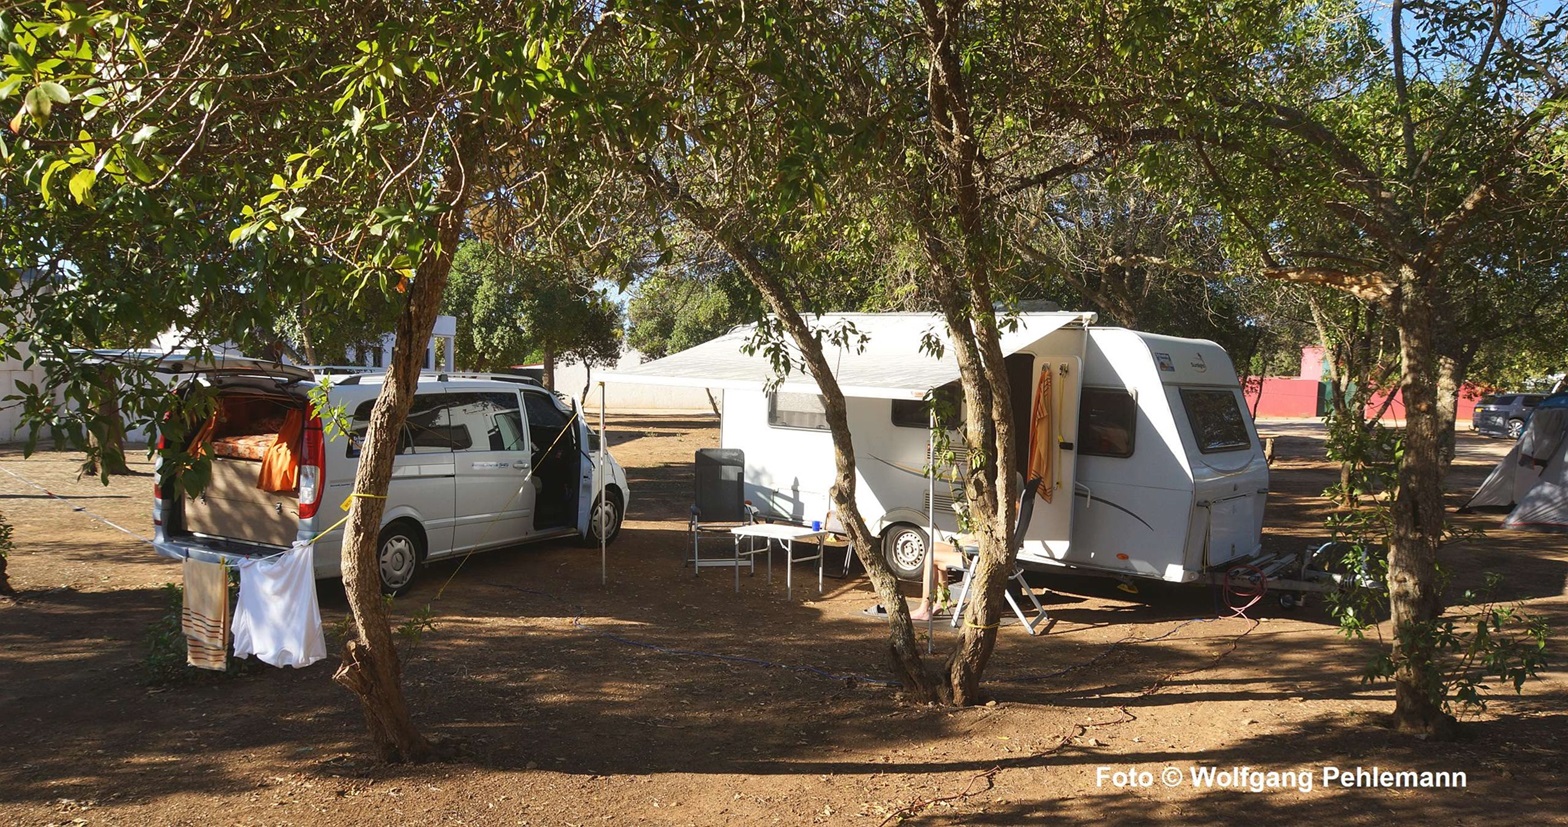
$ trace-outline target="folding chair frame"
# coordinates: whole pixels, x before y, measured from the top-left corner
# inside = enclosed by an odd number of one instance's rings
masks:
[[[1047,613],[1025,578],[1023,569],[1016,561],[1016,552],[1022,547],[1023,535],[1027,529],[1033,513],[1033,500],[1041,483],[1041,479],[1033,479],[1026,482],[1023,488],[1018,518],[1014,533],[1015,542],[1013,570],[1008,579],[1018,584],[1020,590],[1035,607],[1036,615],[1033,620],[1029,619],[1012,593],[1004,589],[1005,600],[1031,636],[1040,634],[1039,628],[1049,621]],[[952,625],[957,628],[963,617],[963,609],[973,583],[973,574],[978,555],[978,547],[966,546],[961,549],[965,563],[963,586],[953,612]]]

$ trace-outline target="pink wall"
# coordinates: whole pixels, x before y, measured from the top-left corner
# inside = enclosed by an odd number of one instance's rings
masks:
[[[1317,380],[1286,377],[1267,377],[1262,379],[1261,392],[1256,380],[1250,380],[1244,391],[1249,407],[1254,410],[1257,417],[1299,418],[1315,416],[1320,384]]]
[[[1301,375],[1294,377],[1266,377],[1261,380],[1249,379],[1244,390],[1245,398],[1257,417],[1296,418],[1315,418],[1321,378],[1324,373],[1323,348],[1315,346],[1303,347],[1300,367]],[[1475,385],[1467,384],[1461,390],[1456,418],[1460,428],[1467,429],[1476,404],[1485,391]],[[1405,407],[1397,396],[1384,416],[1384,420],[1403,420]],[[1368,417],[1376,414],[1387,394],[1380,392],[1373,396],[1366,409]]]
[[[1461,430],[1468,430],[1477,403],[1485,393],[1480,387],[1467,383],[1461,390],[1457,404],[1456,427]],[[1406,416],[1402,399],[1396,389],[1394,400],[1384,416],[1384,420],[1402,420]],[[1387,394],[1382,391],[1373,396],[1367,407],[1368,416],[1374,415],[1381,406]]]

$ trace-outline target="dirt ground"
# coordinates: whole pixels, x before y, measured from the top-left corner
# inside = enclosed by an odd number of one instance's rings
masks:
[[[608,584],[601,585],[598,551],[552,543],[433,565],[393,609],[401,618],[428,606],[436,626],[406,653],[406,685],[419,722],[449,757],[423,767],[381,766],[367,759],[356,703],[330,680],[335,658],[295,672],[254,664],[238,676],[208,676],[177,686],[146,686],[147,631],[165,609],[160,586],[180,579],[179,565],[151,552],[149,465],[107,487],[74,478],[78,456],[0,450],[0,508],[16,528],[10,575],[21,597],[0,602],[0,824],[852,824],[1324,823],[1337,825],[1567,823],[1561,769],[1568,766],[1568,684],[1559,665],[1519,697],[1505,692],[1467,720],[1461,742],[1435,745],[1383,729],[1392,690],[1358,680],[1374,644],[1345,642],[1319,604],[1288,611],[1270,599],[1240,617],[1220,618],[1208,588],[1147,587],[1130,596],[1103,579],[1054,578],[1045,600],[1054,622],[1040,638],[1004,627],[987,678],[993,704],[958,710],[908,704],[885,684],[885,625],[860,613],[874,601],[864,578],[831,580],[819,597],[806,565],[797,566],[794,600],[785,600],[782,570],[744,578],[736,595],[729,571],[683,569],[692,451],[718,441],[711,417],[614,416],[610,444],[630,475],[634,498],[625,530],[608,551]],[[1552,620],[1558,665],[1568,624],[1568,539],[1497,530],[1498,515],[1455,516],[1460,525],[1490,529],[1487,538],[1445,549],[1444,561],[1461,585],[1500,570],[1509,596]],[[1318,495],[1332,478],[1316,425],[1264,422],[1259,430],[1279,436],[1265,542],[1292,550],[1322,537],[1327,505]],[[1465,772],[1464,788],[1426,789],[1323,785],[1324,768]],[[1457,506],[1508,446],[1461,434],[1462,455],[1445,487]],[[322,582],[319,597],[329,630],[346,612],[340,584]],[[1192,771],[1248,767],[1228,785],[1195,786]],[[940,624],[931,643],[939,659],[955,637]],[[1306,774],[1310,789],[1297,778],[1252,776],[1251,771]]]

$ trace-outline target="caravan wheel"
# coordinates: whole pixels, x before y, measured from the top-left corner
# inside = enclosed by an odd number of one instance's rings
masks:
[[[898,578],[908,580],[917,580],[922,577],[927,553],[927,537],[924,529],[905,523],[898,523],[888,528],[882,538],[884,556],[889,567]]]

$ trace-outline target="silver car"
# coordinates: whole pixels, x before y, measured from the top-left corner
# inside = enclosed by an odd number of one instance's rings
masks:
[[[426,561],[554,538],[578,538],[595,545],[618,535],[630,494],[624,471],[609,453],[601,453],[575,403],[521,377],[442,375],[422,377],[399,440],[377,545],[381,584],[389,594],[405,590]],[[329,427],[308,399],[321,380],[304,369],[272,365],[203,376],[217,391],[217,412],[196,436],[212,445],[211,478],[198,496],[186,496],[160,460],[154,497],[155,548],[166,557],[217,560],[268,555],[327,530],[344,516],[372,406],[381,389],[382,375],[337,376],[328,387],[328,411],[338,412],[337,427]],[[315,572],[321,578],[342,576],[340,528],[314,540]],[[268,455],[275,441],[291,444],[293,458],[282,464]]]

